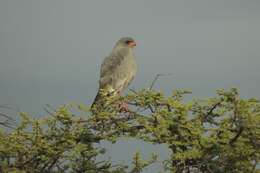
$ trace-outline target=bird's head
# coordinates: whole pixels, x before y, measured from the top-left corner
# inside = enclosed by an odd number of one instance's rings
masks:
[[[132,48],[136,46],[136,43],[134,39],[130,37],[125,37],[121,38],[121,39],[117,41],[116,46],[117,47],[127,47]]]

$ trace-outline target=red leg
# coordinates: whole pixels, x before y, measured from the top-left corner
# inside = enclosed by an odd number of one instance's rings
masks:
[[[121,101],[118,106],[119,106],[119,111],[122,112],[129,112],[128,104],[123,101]]]

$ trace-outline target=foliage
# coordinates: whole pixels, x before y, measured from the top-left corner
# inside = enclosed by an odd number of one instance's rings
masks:
[[[158,159],[154,154],[150,160],[142,160],[139,152],[133,154],[132,166],[114,165],[108,160],[102,161],[96,157],[105,154],[105,149],[101,148],[98,143],[103,140],[115,142],[122,137],[129,137],[142,140],[154,144],[165,144],[171,153],[169,158],[163,162],[165,166],[163,172],[184,173],[254,173],[258,171],[257,166],[260,156],[260,102],[256,99],[241,99],[236,89],[231,89],[230,91],[218,90],[216,97],[203,100],[184,101],[183,97],[191,92],[183,90],[174,90],[170,96],[166,96],[161,92],[150,89],[146,89],[139,91],[132,91],[127,96],[120,98],[113,97],[109,98],[99,107],[92,112],[84,105],[75,106],[71,105],[66,105],[52,111],[48,111],[49,116],[39,119],[34,119],[25,113],[20,114],[22,120],[14,130],[7,131],[2,128],[0,132],[0,154],[1,172],[20,172],[37,173],[44,172],[56,173],[60,172],[112,173],[139,173],[152,164]],[[121,112],[116,104],[123,101],[127,102],[130,108],[129,112]]]

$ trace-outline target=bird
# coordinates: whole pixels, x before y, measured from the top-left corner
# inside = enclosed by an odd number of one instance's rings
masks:
[[[92,104],[91,109],[92,109],[98,105],[100,106],[104,103],[105,97],[120,95],[122,95],[123,92],[129,85],[133,80],[136,74],[137,70],[137,66],[136,59],[134,53],[134,49],[137,45],[134,39],[130,37],[123,37],[118,40],[113,48],[111,53],[104,59],[101,65],[99,83],[99,88],[96,96]],[[125,111],[128,109],[126,104],[124,103],[120,105],[120,106],[123,111]]]

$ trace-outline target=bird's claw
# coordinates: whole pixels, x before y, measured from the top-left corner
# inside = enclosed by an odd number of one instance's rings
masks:
[[[120,102],[118,106],[119,110],[119,112],[129,112],[128,104],[124,102]]]

